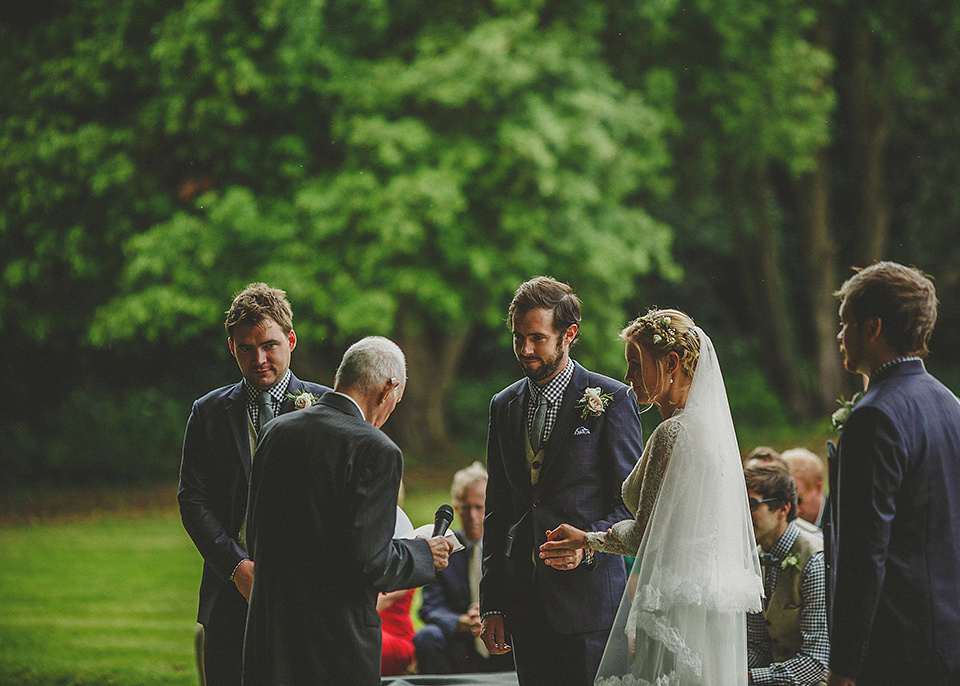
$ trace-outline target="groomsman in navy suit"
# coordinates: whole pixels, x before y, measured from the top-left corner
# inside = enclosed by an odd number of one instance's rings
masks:
[[[839,442],[838,469],[831,467],[830,516],[828,591],[832,599],[830,685],[931,685],[960,683],[960,401],[925,369],[923,361],[938,312],[933,282],[917,270],[890,262],[880,262],[857,272],[839,288],[841,329],[838,337],[846,371],[869,377],[867,392],[845,420]]]
[[[566,521],[586,531],[605,531],[615,522],[631,517],[621,500],[621,485],[641,454],[643,445],[635,395],[624,384],[589,371],[571,359],[568,351],[579,335],[580,301],[568,285],[547,277],[537,277],[518,287],[508,312],[516,356],[526,376],[495,395],[491,401],[487,453],[488,480],[483,545],[483,575],[480,586],[481,636],[492,655],[513,651],[520,684],[592,685],[626,583],[623,559],[610,554],[562,550],[540,553],[539,546],[546,541],[546,532]],[[597,389],[603,408],[591,413],[586,406],[588,388]]]
[[[243,377],[242,381],[214,390],[194,402],[185,430],[178,496],[182,522],[204,560],[199,599],[198,622],[204,626],[203,662],[208,686],[238,686],[241,676],[243,641],[248,602],[254,574],[254,562],[248,558],[242,527],[245,519],[252,456],[260,430],[272,417],[294,409],[294,400],[288,395],[301,396],[300,406],[318,398],[330,389],[321,385],[299,381],[290,370],[290,358],[298,340],[292,326],[292,311],[284,291],[254,282],[237,295],[229,309],[225,323],[231,355],[236,359]]]

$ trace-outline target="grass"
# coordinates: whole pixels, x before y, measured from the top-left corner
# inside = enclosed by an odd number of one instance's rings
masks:
[[[0,532],[0,686],[57,685],[61,686],[194,685],[198,684],[192,648],[201,560],[172,505],[164,509],[128,510],[123,499],[115,510],[99,509],[96,515],[58,512],[54,519],[45,519],[30,507],[27,522],[10,516]],[[438,503],[449,500],[447,483],[433,480],[408,483],[405,508],[415,525],[431,521]]]

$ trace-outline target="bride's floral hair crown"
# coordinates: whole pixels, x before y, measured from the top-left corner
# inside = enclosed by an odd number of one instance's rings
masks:
[[[680,359],[681,368],[692,378],[699,357],[700,349],[700,341],[694,329],[695,325],[693,319],[681,311],[672,309],[650,309],[646,313],[629,324],[620,332],[620,339],[643,347],[656,359],[661,359],[671,351],[676,352]]]

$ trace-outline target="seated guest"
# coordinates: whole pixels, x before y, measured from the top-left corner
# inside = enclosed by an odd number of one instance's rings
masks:
[[[476,462],[454,474],[451,490],[451,499],[462,528],[454,532],[467,549],[451,556],[449,567],[436,575],[436,581],[423,588],[423,600],[419,615],[425,625],[414,638],[418,671],[422,674],[445,674],[511,671],[514,667],[512,655],[490,655],[480,638],[479,592],[481,549],[485,508],[486,471],[481,463]]]
[[[788,470],[775,462],[745,468],[745,478],[755,537],[761,551],[765,595],[763,612],[747,615],[747,635],[749,684],[825,685],[828,670],[829,646],[826,618],[823,538],[801,530],[796,523],[796,485]]]
[[[382,623],[381,676],[390,676],[408,673],[414,660],[415,653],[413,641],[414,637],[414,630],[411,618],[411,606],[415,589],[402,589],[392,592],[379,594],[376,607]]]
[[[804,448],[793,448],[783,452],[782,456],[788,465],[797,487],[798,497],[798,504],[797,513],[799,518],[820,526],[824,507],[823,484],[825,477],[824,461],[816,454]]]
[[[382,640],[381,663],[381,676],[391,676],[408,673],[414,661],[415,654],[413,642],[414,630],[411,615],[411,606],[415,589],[403,589],[391,592],[378,594],[376,608],[381,620]],[[394,537],[399,538],[403,537],[413,530],[412,524],[402,509],[405,492],[402,480],[398,492],[397,506],[397,520]]]

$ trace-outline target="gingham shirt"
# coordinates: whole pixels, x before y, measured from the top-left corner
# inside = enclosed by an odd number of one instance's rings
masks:
[[[771,638],[766,628],[764,614],[747,614],[748,664],[752,684],[799,685],[816,684],[827,676],[830,647],[826,621],[824,554],[820,552],[811,557],[802,573],[800,591],[802,606],[799,620],[801,636],[800,650],[796,656],[777,663],[772,663]],[[799,534],[799,529],[794,522],[790,522],[785,532],[769,552],[772,564],[765,566],[764,575],[765,598],[770,599],[781,574],[780,562],[788,555]]]
[[[545,444],[549,437],[558,414],[561,399],[571,379],[574,366],[573,361],[568,359],[568,363],[561,372],[543,387],[539,387],[532,381],[528,379],[529,397],[527,412],[527,430],[529,435],[533,425],[535,410],[538,403],[537,398],[541,396],[547,401],[548,405],[543,430],[541,436],[541,445]]]
[[[286,396],[291,377],[291,372],[288,368],[283,378],[267,391],[271,394],[272,405],[274,416],[278,416],[280,406]],[[259,408],[257,402],[258,397],[261,391],[253,387],[248,382],[244,381],[247,393],[247,408],[254,427],[260,428],[259,417]]]
[[[911,361],[922,361],[920,357],[913,355],[906,355],[891,360],[878,367],[870,376],[871,382],[878,380],[881,375],[889,369],[904,362]]]

